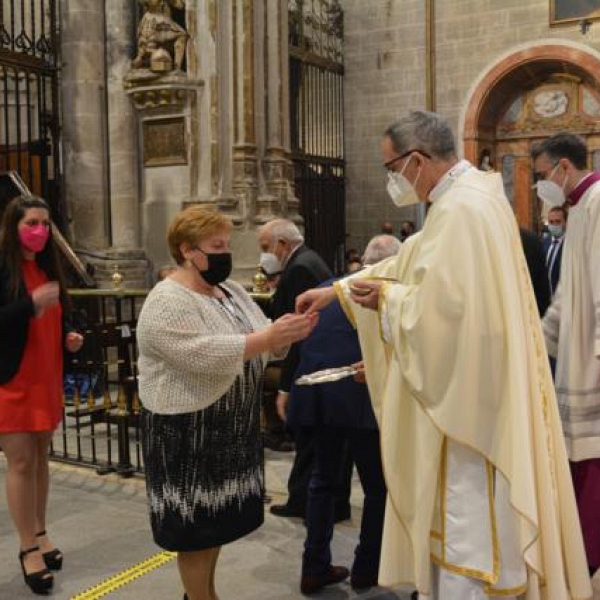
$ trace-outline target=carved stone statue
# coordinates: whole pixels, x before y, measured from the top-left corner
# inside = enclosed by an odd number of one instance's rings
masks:
[[[137,0],[146,9],[138,26],[138,45],[137,54],[132,64],[133,69],[142,69],[147,68],[154,70],[155,65],[163,65],[155,70],[165,71],[165,51],[172,59],[172,64],[176,70],[181,70],[189,37],[185,29],[172,19],[172,8],[185,9],[185,0]]]

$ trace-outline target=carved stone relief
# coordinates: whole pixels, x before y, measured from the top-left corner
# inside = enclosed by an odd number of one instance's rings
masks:
[[[188,37],[187,31],[172,18],[172,9],[185,9],[185,0],[138,0],[145,10],[138,27],[137,54],[132,64],[133,69],[148,69],[153,72],[162,74],[173,70],[182,71]]]
[[[564,90],[559,89],[557,90],[544,90],[535,94],[533,100],[535,113],[541,117],[546,118],[550,118],[557,117],[566,113],[569,102],[567,94]]]
[[[600,131],[600,123],[597,118],[600,113],[600,102],[597,92],[582,82],[572,78],[567,81],[551,81],[523,94],[513,101],[497,128],[497,137],[502,138],[509,138],[515,135],[521,136],[525,134],[546,136],[556,132],[569,130],[594,131]]]

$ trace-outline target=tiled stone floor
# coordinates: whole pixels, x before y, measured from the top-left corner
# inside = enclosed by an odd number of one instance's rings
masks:
[[[147,518],[143,480],[137,479],[123,480],[114,475],[101,477],[89,470],[54,464],[52,468],[52,490],[48,528],[66,556],[64,570],[57,575],[55,589],[50,597],[59,600],[71,599],[116,574],[156,554],[159,550],[152,541]],[[298,587],[300,558],[304,536],[303,524],[297,519],[273,518],[267,510],[265,525],[252,535],[224,548],[218,565],[217,584],[221,600],[289,600],[301,597]],[[17,544],[10,521],[2,488],[0,492],[0,600],[33,599],[32,595],[23,583],[16,558]],[[119,600],[178,600],[183,596],[174,560],[103,597]],[[351,565],[361,508],[359,486],[355,481],[352,494],[353,519],[337,526],[333,546],[335,563]],[[267,452],[267,488],[275,503],[282,500],[292,455]],[[409,600],[407,591],[377,589],[358,595],[345,583],[331,588],[314,597],[333,600],[359,599],[382,600]],[[0,454],[0,481],[3,487],[6,470],[4,458]],[[596,577],[596,600],[600,600],[600,572]],[[85,596],[89,600],[100,596]]]

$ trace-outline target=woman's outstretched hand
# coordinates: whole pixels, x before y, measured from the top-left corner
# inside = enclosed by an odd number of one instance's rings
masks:
[[[318,321],[318,314],[296,314],[288,313],[279,318],[270,325],[271,330],[270,335],[272,342],[271,347],[283,347],[306,338],[311,333]]]

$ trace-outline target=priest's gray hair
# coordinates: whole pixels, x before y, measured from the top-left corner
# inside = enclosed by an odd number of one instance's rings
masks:
[[[304,238],[296,224],[289,220],[277,218],[267,222],[261,229],[261,233],[267,233],[273,241],[280,240],[284,240],[292,244],[304,244]]]
[[[402,243],[394,236],[385,234],[374,236],[371,240],[370,240],[363,254],[363,265],[371,265],[392,256],[396,255],[400,249]]]
[[[453,133],[447,120],[439,114],[425,111],[411,111],[408,115],[393,123],[385,130],[384,135],[389,137],[396,152],[399,157],[406,152],[414,149],[422,151],[431,157],[443,160],[448,160],[456,158],[456,147]]]

